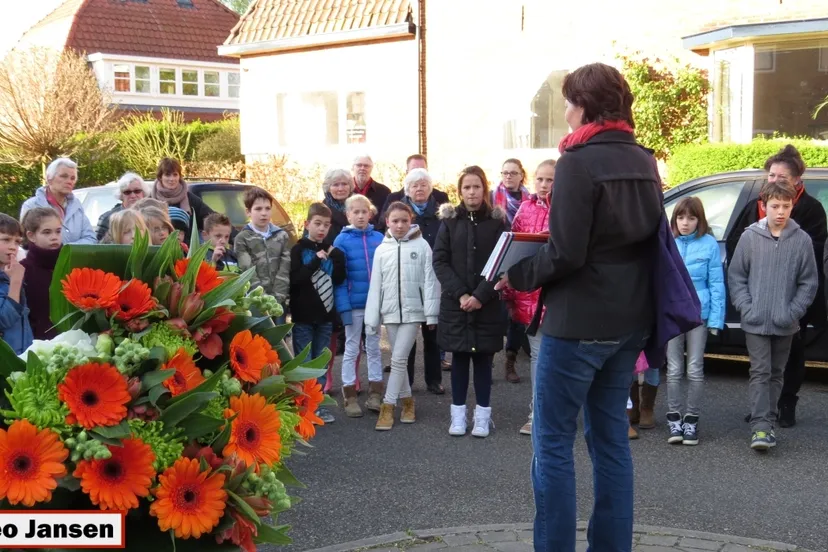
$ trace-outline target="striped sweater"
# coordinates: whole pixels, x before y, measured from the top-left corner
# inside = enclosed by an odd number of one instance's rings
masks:
[[[790,219],[777,241],[770,233],[766,217],[749,226],[739,241],[728,269],[728,281],[732,303],[741,315],[741,326],[744,332],[760,335],[786,336],[795,334],[800,328],[799,322],[815,298],[818,286],[818,276],[811,239],[794,220]]]

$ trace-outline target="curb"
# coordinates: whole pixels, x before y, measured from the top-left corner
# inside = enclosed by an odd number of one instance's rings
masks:
[[[532,523],[510,523],[502,524],[478,525],[432,529],[412,530],[382,535],[307,551],[308,552],[352,552],[358,550],[398,544],[412,543],[419,540],[425,540],[443,536],[491,532],[530,531],[534,528]],[[666,527],[635,524],[633,530],[635,534],[670,536],[701,539],[756,548],[772,549],[777,551],[794,552],[812,552],[795,545],[766,540]],[[577,531],[585,531],[587,527],[587,522],[578,522]]]

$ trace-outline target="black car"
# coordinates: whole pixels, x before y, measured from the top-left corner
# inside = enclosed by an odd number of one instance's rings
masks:
[[[713,175],[692,180],[665,192],[665,209],[669,218],[678,201],[685,197],[694,196],[700,199],[704,206],[707,219],[714,236],[719,243],[725,275],[728,263],[726,245],[728,238],[734,230],[734,225],[747,204],[758,197],[760,189],[766,178],[766,172],[759,170],[744,170]],[[728,293],[725,322],[726,328],[718,337],[710,336],[707,342],[707,353],[746,356],[747,352],[738,314],[732,306]],[[828,167],[807,170],[803,177],[807,193],[819,200],[828,212]],[[806,333],[806,360],[828,362],[828,333],[825,328],[817,329],[810,327]]]

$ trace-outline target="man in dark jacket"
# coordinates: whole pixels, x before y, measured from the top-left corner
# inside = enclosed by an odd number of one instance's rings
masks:
[[[785,369],[783,386],[778,405],[778,419],[780,427],[793,427],[796,423],[796,407],[798,400],[798,393],[806,376],[805,355],[805,334],[809,324],[817,328],[823,328],[826,324],[825,278],[823,253],[828,239],[828,223],[825,210],[820,201],[807,193],[801,179],[805,169],[804,163],[796,149],[789,145],[767,160],[764,168],[768,173],[768,181],[788,183],[796,189],[796,197],[790,217],[811,237],[818,271],[819,287],[814,301],[800,322],[800,331],[794,335],[788,362]],[[764,217],[764,209],[758,198],[746,205],[736,222],[726,244],[728,260],[732,259],[737,244],[747,227]]]
[[[355,186],[353,191],[368,198],[376,208],[378,213],[381,211],[390,193],[390,189],[386,186],[373,180],[371,175],[374,165],[370,156],[365,155],[355,158],[352,170]],[[376,224],[379,214],[372,218],[371,223]]]

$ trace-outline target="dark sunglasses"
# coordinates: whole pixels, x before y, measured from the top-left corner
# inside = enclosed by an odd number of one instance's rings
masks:
[[[129,190],[124,190],[121,195],[127,196],[134,195],[143,194],[143,189],[131,190],[127,189]]]

